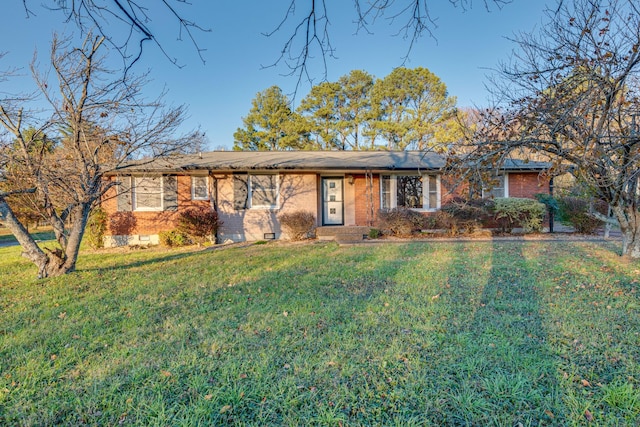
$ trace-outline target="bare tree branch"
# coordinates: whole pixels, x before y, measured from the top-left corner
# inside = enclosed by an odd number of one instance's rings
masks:
[[[267,38],[289,30],[289,35],[277,59],[265,68],[274,67],[284,63],[289,71],[284,75],[297,76],[296,90],[304,79],[310,82],[314,80],[309,68],[312,60],[318,57],[322,65],[322,79],[326,79],[328,59],[335,58],[336,51],[331,41],[329,28],[331,23],[326,0],[290,0],[283,18],[273,30],[264,34]],[[356,33],[360,31],[372,32],[372,27],[381,19],[386,19],[391,27],[396,29],[395,35],[408,41],[408,48],[402,59],[402,65],[408,60],[413,49],[421,37],[425,35],[436,38],[434,32],[437,28],[437,18],[431,15],[429,6],[435,0],[372,0],[365,2],[361,0],[353,0],[356,13]],[[499,9],[513,0],[482,0],[487,11],[494,5]],[[454,6],[466,10],[472,6],[472,0],[448,0]],[[290,31],[288,24],[293,20],[297,9],[304,9],[303,16]]]
[[[92,0],[54,0],[55,6],[42,6],[50,10],[62,12],[67,22],[74,22],[83,35],[93,32],[100,35],[121,55],[127,72],[141,57],[146,42],[152,42],[172,64],[182,67],[178,59],[172,55],[159,37],[159,32],[150,27],[156,14],[150,14],[150,8],[138,0],[110,0],[99,2]],[[182,40],[184,34],[195,49],[198,56],[203,63],[205,49],[200,46],[195,33],[212,31],[187,18],[178,6],[191,4],[188,0],[163,0],[152,8],[160,9],[159,13],[164,12],[171,16],[178,25],[178,40]],[[22,0],[27,17],[35,15],[34,10],[28,6],[35,0]]]

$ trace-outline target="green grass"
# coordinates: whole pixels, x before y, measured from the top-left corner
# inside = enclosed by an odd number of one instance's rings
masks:
[[[635,426],[640,418],[640,263],[622,263],[613,244],[586,242],[434,242],[341,247],[332,243],[289,245],[270,244],[221,250],[158,250],[85,252],[78,261],[78,273],[37,282],[34,268],[19,256],[20,248],[0,248],[0,425],[213,425],[582,426]]]
[[[50,227],[38,228],[40,229],[31,230],[31,234],[36,240],[41,241],[51,240],[55,239],[54,234]],[[1,227],[0,230],[0,244],[7,243],[17,243],[17,241],[7,228]]]

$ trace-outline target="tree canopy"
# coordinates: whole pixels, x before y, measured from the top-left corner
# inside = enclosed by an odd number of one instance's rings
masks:
[[[383,148],[392,150],[419,149],[446,151],[449,144],[457,142],[462,136],[462,129],[458,120],[454,97],[448,96],[445,84],[426,68],[419,67],[414,69],[398,68],[382,79],[377,79],[362,70],[355,70],[333,82],[323,82],[312,87],[295,112],[290,107],[291,102],[278,87],[272,87],[258,94],[252,103],[250,112],[243,120],[244,127],[238,129],[234,136],[236,149],[243,150],[323,149],[354,150]]]
[[[242,119],[245,128],[239,128],[234,134],[234,150],[251,150],[256,151],[298,149],[304,147],[305,132],[300,118],[290,107],[290,102],[287,96],[283,94],[278,86],[273,86],[257,94],[252,103],[252,107],[248,115]]]
[[[493,164],[524,150],[540,154],[554,163],[554,173],[569,171],[588,185],[596,198],[608,203],[623,234],[623,254],[640,259],[640,190],[638,181],[640,173],[640,97],[640,10],[636,0],[563,0],[547,12],[548,21],[537,33],[521,35],[514,39],[518,48],[510,62],[502,64],[494,83],[493,92],[498,103],[495,108],[484,111],[480,126],[470,143],[469,154],[465,160],[474,165]],[[611,221],[594,211],[592,215]]]

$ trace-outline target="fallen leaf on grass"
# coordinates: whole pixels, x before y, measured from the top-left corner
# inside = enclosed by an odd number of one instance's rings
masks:
[[[209,401],[213,398],[213,394],[208,394],[204,396],[204,399],[208,401]]]
[[[585,410],[584,415],[585,419],[590,422],[591,421],[593,420],[593,416],[591,412],[589,410]]]
[[[591,387],[591,386],[590,382],[584,379],[582,379],[581,382],[582,386],[585,387]]]
[[[171,372],[163,370],[160,371],[160,372],[162,376],[166,377],[167,378],[172,376]]]
[[[221,414],[223,414],[231,410],[232,408],[232,406],[230,405],[226,405],[222,407],[219,412]]]
[[[441,294],[438,294],[431,297],[431,299],[432,301],[437,299],[439,298]]]
[[[545,414],[550,418],[552,419],[555,418],[554,414],[549,410],[545,410]]]

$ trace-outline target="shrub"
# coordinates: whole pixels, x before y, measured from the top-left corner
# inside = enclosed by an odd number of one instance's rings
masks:
[[[393,208],[395,209],[384,210],[380,210],[378,214],[377,221],[378,228],[389,234],[397,236],[405,236],[410,235],[413,231],[418,231],[424,228],[425,221],[426,217],[420,213],[406,208]]]
[[[587,234],[593,234],[598,228],[602,226],[603,222],[589,214],[589,206],[591,202],[588,198],[570,196],[565,196],[558,199],[560,221],[573,226],[577,232]],[[603,202],[596,202],[594,208],[599,212],[605,214],[607,211],[607,205]]]
[[[161,245],[167,247],[176,247],[188,245],[192,243],[191,239],[187,235],[176,229],[168,231],[163,231],[159,233],[159,240]]]
[[[195,243],[202,243],[206,239],[214,241],[216,232],[222,223],[219,219],[216,211],[207,207],[192,207],[180,213],[178,219],[177,230],[182,233],[190,237]]]
[[[494,202],[490,199],[475,199],[467,200],[460,198],[455,198],[444,205],[436,216],[436,221],[439,227],[448,229],[450,234],[469,233],[473,232],[477,227],[481,227],[487,225],[493,217]]]
[[[534,195],[537,201],[544,204],[546,208],[548,213],[555,215],[559,212],[559,205],[557,200],[551,195],[544,193],[539,193]]]
[[[380,230],[376,228],[371,228],[369,231],[368,236],[369,238],[374,239],[378,239],[381,235],[382,234]]]
[[[107,229],[107,225],[108,217],[106,211],[101,207],[96,207],[91,212],[87,221],[85,236],[90,246],[94,249],[96,249],[104,247],[104,236]]]
[[[283,213],[278,216],[279,221],[282,227],[286,232],[290,239],[296,241],[306,239],[313,235],[316,225],[316,219],[313,213],[305,211],[294,211],[292,212],[287,212]]]
[[[511,232],[514,227],[519,226],[523,227],[526,232],[540,232],[542,229],[542,224],[546,209],[545,205],[533,199],[523,198],[494,198],[495,205],[494,209],[495,217],[502,231]]]

